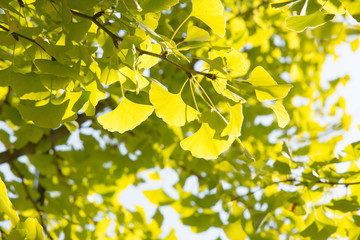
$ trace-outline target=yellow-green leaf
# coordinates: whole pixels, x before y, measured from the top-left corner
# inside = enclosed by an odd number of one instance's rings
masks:
[[[243,117],[242,110],[242,105],[243,104],[239,103],[235,105],[230,107],[230,119],[229,123],[223,131],[221,135],[222,136],[228,136],[226,135],[234,136],[236,137],[241,135],[241,128],[244,116]]]
[[[0,212],[3,212],[8,215],[9,218],[13,227],[19,222],[19,218],[10,201],[7,194],[7,190],[5,185],[1,178],[0,179]]]
[[[233,50],[225,54],[227,70],[232,71],[232,75],[238,76],[239,74],[240,76],[246,73],[246,68],[245,59],[243,55],[240,52]]]
[[[324,24],[329,21],[333,19],[335,15],[331,14],[325,14],[320,11],[317,11],[313,13],[308,15],[302,16],[292,16],[287,18],[285,23],[287,28],[296,32],[301,32],[310,27],[317,27]]]
[[[223,152],[228,149],[234,140],[235,139],[226,140],[215,138],[215,130],[210,127],[208,123],[202,123],[200,129],[192,135],[188,137],[181,141],[180,146],[185,150],[189,150],[194,157],[202,158],[207,159],[215,159]]]
[[[294,85],[288,84],[283,84],[279,85],[269,86],[264,87],[262,86],[258,86],[254,87],[256,91],[256,95],[259,101],[272,100],[280,99],[286,97],[288,93],[293,86]]]
[[[144,194],[150,201],[152,203],[159,206],[163,205],[167,205],[175,201],[173,200],[175,199],[170,198],[162,189],[159,189],[155,190],[143,191]]]
[[[225,33],[226,22],[225,18],[223,14],[224,10],[224,8],[220,0],[192,0],[193,8],[191,14],[193,16],[201,20],[209,26],[215,33],[221,37],[224,37]]]
[[[290,119],[288,114],[285,108],[282,103],[281,103],[277,101],[275,104],[276,105],[271,105],[265,104],[268,106],[273,110],[277,118],[278,123],[279,127],[284,128],[288,123]]]
[[[210,41],[210,36],[208,32],[203,29],[200,28],[195,26],[189,26],[187,30],[187,35],[184,41],[188,41],[186,42],[193,41]]]
[[[144,121],[153,113],[154,107],[149,105],[140,104],[129,101],[128,99],[124,97],[118,107],[116,107],[113,111],[98,117],[98,122],[106,129],[112,132],[116,131],[122,133],[126,132],[126,131],[134,129],[136,127]]]
[[[44,240],[43,228],[39,223],[36,218],[27,218],[23,225],[26,231],[26,239],[29,240]]]
[[[246,239],[247,235],[244,231],[241,226],[241,221],[239,220],[232,223],[228,223],[230,224],[223,226],[223,229],[228,238],[234,240],[241,240]]]
[[[195,109],[188,105],[182,100],[181,93],[174,94],[169,92],[165,89],[157,84],[153,82],[151,85],[150,96],[150,100],[155,108],[155,112],[157,116],[161,118],[167,123],[172,125],[181,126],[185,125],[186,123],[194,120],[198,118],[198,113]]]
[[[285,97],[293,86],[290,84],[284,84],[278,85],[277,83],[271,76],[263,67],[259,66],[257,66],[252,72],[249,79],[247,81],[251,83],[254,87],[257,99],[260,101],[270,100],[274,100]]]

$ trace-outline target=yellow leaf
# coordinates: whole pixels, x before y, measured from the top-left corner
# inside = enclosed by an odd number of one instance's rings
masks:
[[[240,220],[237,221],[232,223],[231,223],[227,225],[223,226],[223,229],[228,238],[234,240],[239,240],[246,239],[247,236],[243,229],[242,229]]]
[[[268,106],[273,110],[277,118],[278,123],[279,127],[284,128],[288,123],[290,119],[288,114],[285,108],[282,103],[281,103],[277,101],[275,104],[276,105],[271,105],[265,104]]]
[[[270,100],[274,100],[285,97],[293,86],[290,84],[284,84],[278,85],[277,83],[265,69],[260,66],[257,66],[252,72],[249,79],[247,81],[251,83],[254,86],[257,99],[260,101]]]
[[[242,108],[242,104],[240,103],[230,107],[230,119],[229,123],[223,131],[221,135],[222,136],[231,135],[229,136],[234,136],[236,137],[241,135],[241,128],[243,120]]]
[[[43,228],[39,223],[36,218],[27,218],[25,222],[24,223],[24,227],[26,231],[26,239],[31,240],[44,240]]]
[[[1,178],[0,181],[0,212],[3,212],[8,215],[9,218],[13,227],[19,222],[19,218],[10,201],[7,194],[7,190],[5,185]]]
[[[194,120],[198,118],[198,113],[195,109],[188,105],[184,103],[181,97],[181,93],[176,94],[172,94],[162,87],[156,83],[152,83],[150,93],[150,100],[155,108],[155,112],[157,116],[161,118],[167,123],[172,125],[181,126],[185,125],[186,123]]]
[[[305,30],[306,28],[311,27],[317,27],[324,24],[329,21],[333,19],[335,15],[331,14],[325,14],[320,11],[317,11],[313,13],[305,16],[292,16],[287,18],[285,24],[287,28],[296,32],[301,32]]]
[[[126,79],[121,78],[120,81],[124,84],[128,78],[135,86],[136,86],[140,89],[142,89],[146,87],[149,83],[149,81],[138,72],[133,70],[128,67],[125,66],[125,67],[120,68],[119,71],[125,78]]]
[[[228,149],[234,140],[234,139],[229,140],[225,140],[219,139],[214,138],[215,130],[210,127],[208,123],[202,123],[200,129],[192,135],[188,137],[181,141],[180,146],[185,150],[189,150],[194,157],[202,158],[207,159],[215,159],[223,152]]]
[[[118,107],[116,107],[113,111],[98,117],[98,122],[106,129],[112,132],[116,131],[122,133],[133,129],[148,118],[152,114],[154,107],[149,105],[139,104],[130,101],[124,97]]]
[[[143,191],[144,195],[148,198],[150,202],[154,204],[159,206],[163,205],[167,205],[175,201],[174,200],[166,194],[162,189],[158,189],[156,190],[145,190]]]
[[[243,55],[240,52],[233,50],[228,53],[225,54],[226,62],[227,69],[233,72],[234,73],[236,73],[235,76],[240,75],[240,76],[245,74],[246,72],[246,68],[245,59]]]
[[[225,33],[226,20],[223,14],[224,10],[224,8],[220,0],[192,0],[193,7],[191,15],[201,20],[209,26],[215,33],[221,37],[224,37]]]

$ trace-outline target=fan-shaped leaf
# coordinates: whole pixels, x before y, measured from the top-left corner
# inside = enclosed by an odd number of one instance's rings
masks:
[[[162,87],[155,83],[151,83],[150,100],[155,108],[155,112],[157,116],[163,119],[166,123],[178,126],[183,126],[188,122],[192,121],[197,118],[198,112],[193,108],[189,105],[185,104],[181,97],[181,93],[176,94],[172,94]]]
[[[236,136],[236,137],[241,135],[241,128],[243,120],[242,108],[242,104],[240,103],[230,107],[230,119],[229,123],[223,131],[221,135],[221,136],[225,136],[229,135],[232,136]]]
[[[192,0],[193,7],[191,15],[201,20],[209,26],[215,33],[221,37],[224,37],[225,33],[226,20],[223,14],[224,8],[220,0]]]
[[[116,107],[113,111],[98,117],[98,122],[106,129],[112,132],[116,131],[122,133],[133,129],[148,118],[152,113],[155,107],[148,105],[140,104],[129,101],[127,98],[123,98],[120,103],[118,107]]]

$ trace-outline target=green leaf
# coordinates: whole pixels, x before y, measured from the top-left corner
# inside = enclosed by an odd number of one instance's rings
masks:
[[[215,33],[221,37],[224,37],[225,33],[226,22],[225,18],[223,14],[224,10],[224,8],[220,0],[192,0],[193,7],[192,9],[191,16],[193,16],[201,20],[209,26]]]
[[[149,94],[151,102],[155,108],[155,112],[157,116],[163,119],[166,123],[177,126],[182,126],[189,122],[190,122],[198,118],[198,113],[195,109],[188,105],[184,103],[181,96],[181,92],[174,94],[169,92],[164,88],[157,84],[153,82],[151,85],[151,89]]]
[[[326,207],[331,209],[340,211],[345,213],[347,212],[351,212],[359,210],[360,207],[358,201],[354,198],[350,200],[348,199],[344,199],[334,200],[334,198],[331,202],[331,205],[326,205]]]
[[[7,194],[7,190],[5,185],[1,178],[0,179],[0,212],[3,212],[8,215],[9,218],[13,228],[19,222],[19,218],[10,201]]]
[[[56,61],[53,61],[45,59],[37,59],[34,61],[37,68],[42,72],[55,75],[55,76],[64,77],[69,77],[75,80],[79,80],[79,76],[77,73],[74,69],[67,65],[62,64]]]
[[[163,11],[168,10],[173,6],[179,3],[179,0],[156,0],[156,2],[155,2],[152,0],[140,0],[139,3],[142,9],[143,10],[139,13],[144,14],[150,12],[155,12],[155,13]]]
[[[230,119],[229,123],[223,131],[222,130],[221,136],[225,136],[228,135],[237,137],[241,135],[241,128],[244,117],[242,111],[242,105],[243,104],[239,103],[235,105],[230,107]]]
[[[22,99],[35,100],[40,100],[45,98],[49,96],[50,92],[44,87],[40,80],[39,76],[33,73],[23,74],[15,72],[10,72],[10,76],[9,76],[11,80],[10,82],[11,86],[19,97]]]
[[[329,21],[333,19],[335,15],[331,14],[325,14],[320,11],[317,11],[313,13],[305,16],[296,16],[288,17],[286,20],[286,27],[296,32],[301,32],[310,27],[317,27],[324,24]]]
[[[290,169],[289,164],[286,163],[281,161],[276,160],[274,164],[274,170],[278,171],[281,174],[291,174],[291,173]]]
[[[153,106],[135,103],[128,100],[127,98],[123,97],[120,104],[113,111],[98,117],[98,122],[106,129],[112,132],[116,131],[120,133],[124,133],[125,132],[133,129],[147,119],[151,115],[154,110]]]
[[[17,107],[22,117],[26,121],[32,121],[36,125],[40,127],[47,128],[55,128],[59,127],[61,121],[69,104],[69,100],[68,100],[58,105],[56,105],[50,102],[46,104],[41,106],[37,106],[36,103],[29,101],[21,101]]]
[[[210,36],[208,32],[198,27],[194,26],[189,26],[187,30],[187,35],[184,41],[184,42],[195,41],[210,41]]]
[[[279,127],[284,128],[288,123],[290,119],[290,118],[285,108],[281,102],[276,101],[275,105],[272,105],[264,104],[270,107],[274,112],[277,118],[278,123]]]

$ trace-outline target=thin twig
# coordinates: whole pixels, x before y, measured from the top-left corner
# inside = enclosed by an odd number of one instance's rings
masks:
[[[139,53],[140,55],[144,54],[158,58],[163,60],[173,65],[179,69],[186,73],[186,75],[190,78],[190,74],[195,74],[202,75],[212,80],[216,80],[216,75],[210,73],[193,70],[179,64],[168,58],[166,54],[159,54],[147,51],[136,47],[136,49]],[[91,16],[72,10],[70,11],[76,16],[86,19],[90,20],[111,37],[116,48],[117,46],[118,48],[119,42],[120,42],[124,39],[123,38],[117,35],[112,32],[97,20],[97,14],[93,15],[95,16]]]
[[[10,162],[10,166],[13,168],[20,178],[24,189],[26,194],[28,198],[31,202],[35,209],[38,213],[40,221],[40,223],[44,230],[46,234],[51,240],[53,239],[49,232],[47,231],[46,226],[43,220],[43,214],[42,210],[38,207],[35,201],[31,195],[29,190],[26,184],[25,183],[24,177],[17,167],[15,165],[13,162]]]
[[[38,46],[45,52],[54,60],[56,60],[56,58],[50,54],[50,53],[46,51],[46,49],[33,39],[24,35],[20,34],[21,33],[11,32],[11,34],[17,42],[18,40],[19,42],[19,38],[22,38],[27,40],[33,43]],[[10,32],[10,29],[7,28],[1,25],[0,24],[0,28],[7,32]]]

